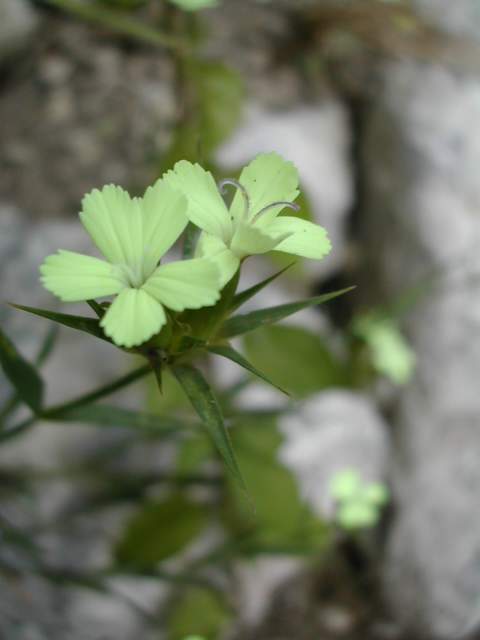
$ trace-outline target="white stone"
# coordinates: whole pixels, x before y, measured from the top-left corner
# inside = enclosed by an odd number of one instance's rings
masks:
[[[365,396],[352,392],[338,389],[323,392],[302,403],[294,412],[286,414],[279,419],[279,427],[285,438],[279,452],[279,458],[295,475],[302,495],[318,514],[328,518],[333,515],[334,502],[330,492],[331,481],[335,474],[346,469],[355,469],[365,481],[384,481],[388,456],[388,444],[385,424],[372,402]]]

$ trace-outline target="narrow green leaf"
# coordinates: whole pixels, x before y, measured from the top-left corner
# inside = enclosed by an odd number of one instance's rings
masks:
[[[106,311],[106,309],[99,304],[96,300],[92,299],[86,301],[90,308],[95,312],[98,317],[98,318],[102,318]]]
[[[7,377],[14,387],[21,399],[31,408],[34,413],[38,413],[41,409],[42,405],[44,384],[40,376],[34,367],[19,353],[14,345],[4,332],[0,328],[0,363]]]
[[[253,286],[235,295],[231,303],[230,308],[231,311],[234,311],[254,296],[289,269],[297,263],[293,262],[274,274]]]
[[[242,551],[251,554],[255,547],[260,551],[292,553],[318,552],[325,548],[328,541],[327,528],[315,515],[303,499],[293,475],[278,459],[278,451],[283,439],[273,418],[247,419],[242,415],[239,419],[239,428],[234,431],[233,438],[240,463],[251,488],[250,492],[255,511],[253,516],[234,482],[228,484],[223,516],[225,525],[236,538],[242,538]]]
[[[59,324],[85,332],[105,341],[111,342],[106,336],[99,325],[99,319],[55,312],[48,310],[21,305],[11,304],[12,307],[50,320]]]
[[[51,325],[48,330],[37,354],[35,357],[35,365],[37,368],[41,367],[50,355],[55,345],[58,334],[58,325]],[[21,401],[20,395],[15,390],[0,410],[0,423],[3,423],[6,419],[17,407]]]
[[[178,553],[198,535],[208,523],[208,512],[198,504],[180,494],[175,494],[162,501],[151,501],[144,505],[130,520],[115,550],[115,556],[118,562],[128,567],[141,568],[153,567],[164,560]]]
[[[94,23],[97,27],[100,25],[107,28],[110,32],[117,33],[131,39],[136,43],[141,42],[157,47],[166,47],[186,51],[188,47],[188,43],[174,35],[164,33],[126,15],[121,11],[109,9],[92,2],[85,2],[81,0],[45,0],[48,4],[86,21]]]
[[[59,329],[58,325],[52,325],[48,330],[37,354],[35,360],[36,365],[40,367],[40,366],[44,364],[52,352],[58,337]]]
[[[228,608],[224,597],[210,589],[190,588],[183,591],[170,607],[167,621],[168,637],[172,640],[212,640],[224,637],[224,633],[232,616],[232,612]]]
[[[193,337],[195,336],[184,335],[181,339],[178,347],[176,350],[177,353],[181,353],[195,349],[203,348],[206,344],[206,341],[204,339]]]
[[[144,365],[136,369],[121,377],[116,380],[101,387],[92,392],[83,395],[65,403],[51,407],[41,413],[43,417],[54,419],[59,414],[72,411],[72,410],[85,405],[93,403],[100,399],[117,391],[122,388],[127,386],[144,376],[150,373],[151,369],[150,365]]]
[[[158,434],[163,434],[168,435],[185,427],[184,421],[154,415],[103,404],[91,404],[93,405],[79,406],[70,409],[58,410],[47,413],[46,417],[51,420],[66,422],[80,422],[105,427],[124,427],[149,432],[153,435]]]
[[[280,391],[288,396],[289,393],[271,380],[263,373],[257,369],[251,364],[242,355],[229,345],[217,345],[215,346],[210,346],[206,349],[210,352],[230,360],[234,362],[256,376],[263,380],[263,381],[276,388]]]
[[[231,318],[224,323],[221,333],[223,337],[228,338],[244,334],[257,328],[277,322],[306,308],[322,304],[354,289],[354,287],[348,287],[348,288],[314,297],[304,300],[255,311],[245,314],[238,315]]]
[[[241,486],[246,488],[234,454],[229,435],[225,426],[221,408],[209,385],[199,370],[190,365],[176,365],[171,368],[175,376],[184,390],[196,412],[199,416],[232,475],[240,482]]]
[[[244,346],[245,352],[250,362],[264,372],[266,376],[274,380],[296,398],[305,398],[327,388],[345,386],[348,379],[342,359],[336,357],[329,348],[327,343],[317,332],[313,332],[301,327],[281,324],[267,326],[244,336]]]
[[[154,360],[151,360],[150,362],[158,390],[162,394],[163,392],[163,367],[162,363]]]

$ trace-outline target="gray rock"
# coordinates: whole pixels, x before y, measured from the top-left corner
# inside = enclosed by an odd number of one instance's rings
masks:
[[[383,481],[385,474],[388,455],[388,445],[386,425],[373,404],[367,397],[353,392],[341,390],[334,390],[321,393],[301,405],[295,413],[287,414],[280,418],[279,427],[286,438],[279,451],[279,458],[293,473],[298,481],[301,493],[305,499],[319,515],[329,518],[333,515],[334,503],[329,490],[332,477],[338,472],[347,469],[356,469],[365,481]]]
[[[158,50],[145,48],[126,50],[83,21],[45,14],[35,38],[42,46],[28,48],[23,57],[29,73],[14,74],[0,102],[0,137],[2,141],[0,191],[6,199],[15,203],[34,217],[71,216],[78,212],[82,196],[92,189],[112,182],[139,193],[155,178],[154,159],[158,162],[170,143],[176,116],[172,61]],[[8,4],[23,5],[26,0],[11,0]],[[33,122],[32,113],[38,114]]]
[[[414,0],[413,4],[420,15],[429,21],[450,33],[462,36],[467,34],[476,38],[480,38],[480,3],[476,0],[464,0],[452,2],[449,0]]]
[[[387,68],[382,87],[368,117],[365,132],[364,159],[367,181],[363,225],[363,247],[369,259],[364,289],[389,298],[434,277],[434,287],[425,290],[411,314],[407,329],[418,359],[415,379],[402,391],[396,415],[395,486],[398,496],[398,513],[391,532],[385,579],[390,602],[409,631],[451,639],[474,616],[480,605],[480,521],[477,506],[480,489],[480,401],[478,391],[480,360],[478,284],[480,221],[480,182],[477,175],[480,162],[480,82],[475,78],[454,75],[440,68],[400,64]]]
[[[30,5],[26,0],[0,0],[0,64],[12,54],[15,53],[27,44],[37,24],[37,17]]]
[[[241,625],[256,625],[266,616],[275,592],[283,587],[291,580],[305,569],[306,561],[297,557],[280,556],[258,557],[237,563],[235,570],[235,576],[239,609],[241,613]]]

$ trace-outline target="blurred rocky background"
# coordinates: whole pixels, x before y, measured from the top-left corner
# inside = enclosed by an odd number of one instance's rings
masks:
[[[328,552],[315,556],[284,554],[236,558],[229,566],[229,580],[216,568],[209,578],[238,613],[232,626],[222,604],[191,591],[179,602],[167,574],[190,566],[200,552],[218,540],[218,525],[210,528],[165,570],[141,576],[109,576],[108,584],[80,585],[86,568],[102,566],[136,500],[162,490],[161,476],[176,467],[174,444],[139,440],[128,449],[129,430],[43,424],[23,438],[2,445],[0,452],[0,638],[8,640],[84,640],[183,637],[181,620],[204,609],[223,624],[206,626],[205,637],[272,640],[475,638],[480,616],[480,411],[480,307],[478,302],[480,221],[480,2],[476,0],[270,0],[229,0],[191,16],[164,2],[56,0],[0,0],[0,323],[26,356],[34,359],[47,332],[48,324],[22,315],[3,304],[8,301],[53,308],[56,303],[38,284],[37,266],[56,247],[87,251],[89,241],[76,219],[82,196],[91,189],[113,181],[138,194],[175,160],[192,154],[229,177],[259,152],[276,150],[299,166],[307,214],[328,229],[334,251],[323,263],[301,265],[271,291],[271,305],[352,283],[358,288],[325,312],[305,312],[284,330],[254,334],[243,347],[261,368],[284,372],[298,401],[276,423],[272,483],[266,502],[277,504],[273,527],[290,517],[281,469],[289,472],[303,501],[319,518],[332,519],[331,479],[344,468],[355,469],[367,481],[388,483],[393,499],[373,537],[359,542],[337,531]],[[51,403],[81,393],[126,371],[129,364],[109,348],[61,330],[56,350],[44,369]],[[113,500],[100,515],[81,506],[108,489],[108,477],[92,488],[89,477],[76,480],[75,468],[94,459],[106,460],[119,478],[139,470],[151,473],[152,482],[125,502]],[[394,323],[416,362],[412,375],[399,374],[394,362],[374,358],[377,344],[358,319],[379,315]],[[285,402],[260,385],[250,384],[237,396],[242,406],[265,412]],[[201,41],[198,67],[183,67],[174,40],[186,35]],[[245,284],[252,284],[285,263],[280,260],[249,265]],[[121,401],[129,406],[148,401],[148,390],[139,386]],[[214,372],[223,384],[236,382],[227,366]],[[2,539],[31,533],[11,552]],[[38,564],[36,545],[47,551],[48,567]],[[9,391],[2,377],[0,400],[8,402]],[[290,354],[276,356],[280,344],[290,345]],[[8,490],[11,484],[21,487],[14,499]],[[58,469],[74,469],[66,478]],[[371,350],[365,366],[365,343]],[[190,80],[196,91],[192,105]]]

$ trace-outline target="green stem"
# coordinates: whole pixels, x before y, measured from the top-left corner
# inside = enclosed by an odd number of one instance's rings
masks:
[[[8,416],[12,413],[15,408],[19,405],[20,401],[18,394],[14,393],[10,397],[6,402],[4,406],[0,411],[0,428],[3,423]]]
[[[40,349],[35,358],[35,363],[36,367],[40,368],[49,356],[55,344],[56,339],[58,335],[58,325],[53,325],[51,329],[47,333],[46,337],[40,347]],[[20,396],[14,392],[6,402],[0,412],[0,430],[1,430],[8,417],[17,407],[21,402]]]
[[[38,417],[36,416],[31,416],[18,424],[7,430],[2,431],[0,434],[0,443],[7,441],[21,434],[33,426],[36,421]]]
[[[47,0],[47,3],[82,19],[102,25],[121,34],[144,42],[150,45],[169,48],[180,50],[187,50],[187,44],[184,40],[160,32],[147,26],[140,22],[124,16],[117,12],[85,2],[78,0]]]
[[[33,426],[37,419],[61,419],[62,414],[87,404],[92,403],[105,396],[109,395],[152,372],[150,365],[143,365],[143,366],[100,388],[95,391],[81,396],[66,403],[58,405],[45,409],[42,413],[37,416],[31,416],[20,423],[7,430],[0,432],[0,442],[3,442],[21,434]]]
[[[40,417],[47,419],[61,418],[61,414],[72,410],[84,405],[92,403],[101,398],[111,394],[120,389],[151,373],[151,369],[150,365],[143,365],[143,366],[129,373],[115,381],[97,389],[96,391],[86,394],[66,403],[51,407],[43,411]]]

